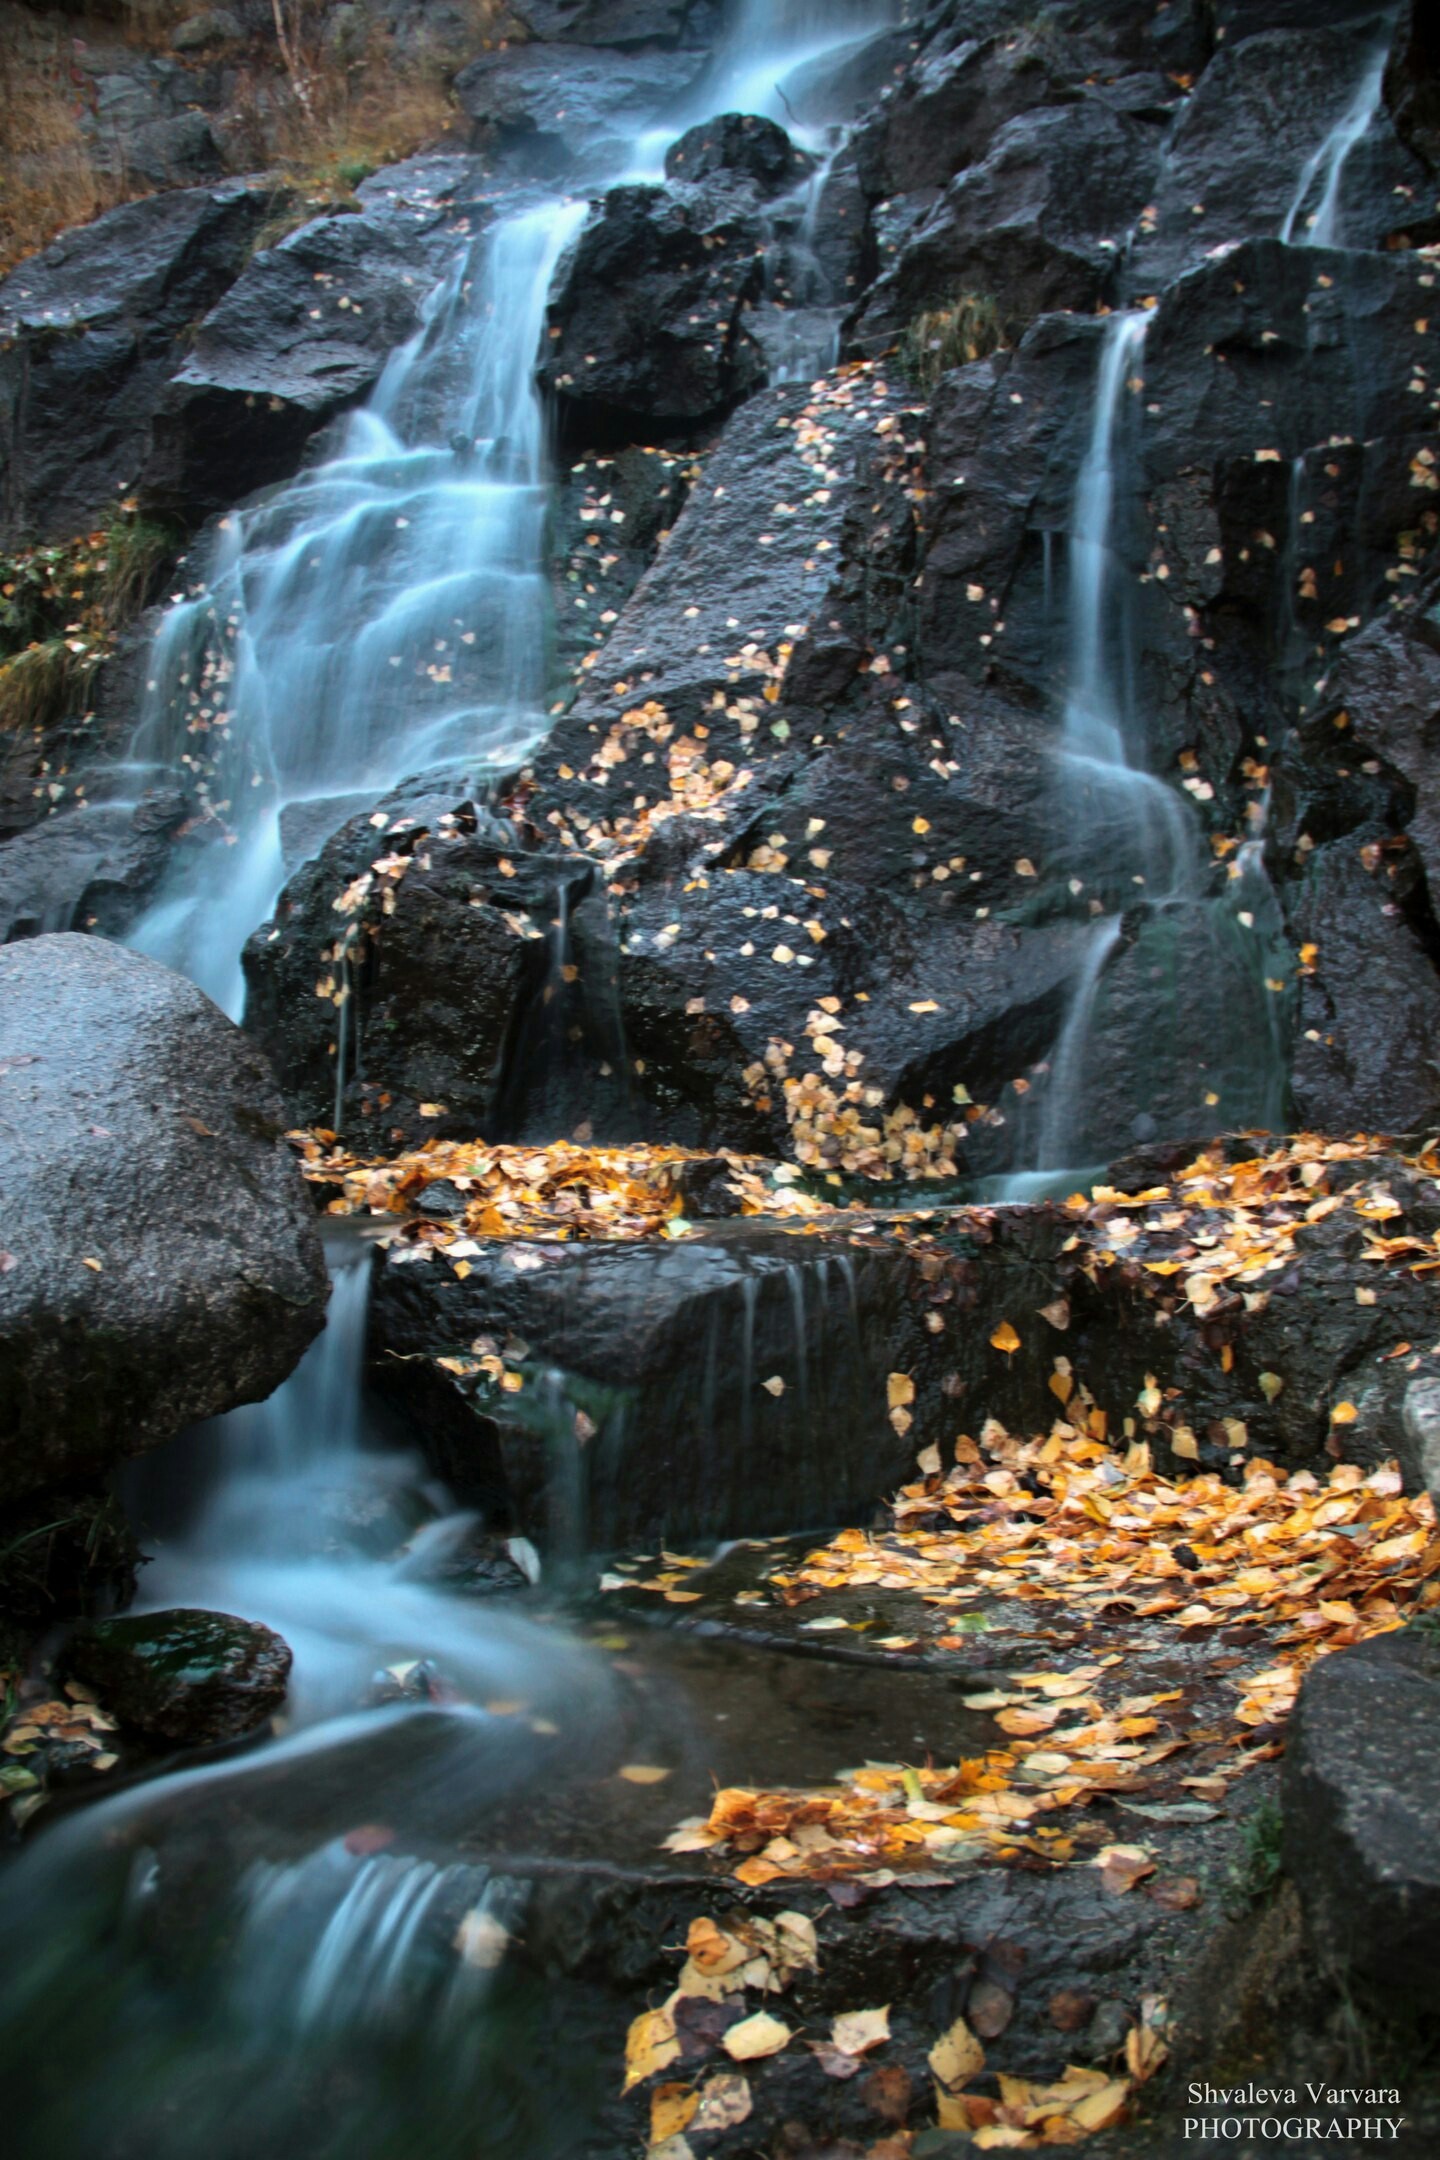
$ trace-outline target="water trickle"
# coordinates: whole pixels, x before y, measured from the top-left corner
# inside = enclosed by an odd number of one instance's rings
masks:
[[[1382,106],[1384,78],[1389,54],[1388,38],[1371,50],[1351,101],[1306,164],[1280,232],[1283,242],[1330,248],[1344,244],[1340,224],[1340,191],[1347,160],[1366,134]],[[1307,216],[1307,204],[1315,203]]]
[[[516,761],[543,733],[550,614],[541,556],[547,508],[545,427],[533,370],[549,287],[558,256],[587,213],[584,202],[547,201],[505,216],[461,251],[414,338],[392,357],[367,409],[351,418],[338,456],[226,521],[201,593],[170,611],[157,642],[134,756],[192,772],[229,844],[210,848],[140,922],[131,942],[189,974],[233,1015],[244,997],[239,955],[245,936],[267,916],[285,875],[280,819],[288,806],[356,790],[373,800],[414,770],[451,766],[473,778]]]
[[[800,1435],[803,1443],[810,1429],[809,1361],[810,1349],[807,1327],[805,1267],[797,1263],[788,1263],[785,1270],[791,1310]]]

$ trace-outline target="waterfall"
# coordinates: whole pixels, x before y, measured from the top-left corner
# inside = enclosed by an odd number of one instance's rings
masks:
[[[245,937],[268,915],[286,875],[283,822],[287,808],[342,796],[363,807],[415,770],[456,767],[473,777],[515,765],[544,733],[550,610],[542,553],[548,505],[545,426],[533,371],[554,264],[587,213],[585,203],[557,200],[524,206],[460,249],[416,336],[392,357],[367,407],[349,420],[338,455],[226,521],[202,593],[170,610],[156,643],[135,757],[189,770],[229,844],[210,849],[140,922],[131,942],[189,974],[233,1016],[244,998],[239,956]]]
[[[1338,222],[1339,193],[1346,163],[1381,108],[1389,47],[1388,39],[1372,50],[1352,99],[1304,167],[1279,237],[1286,243],[1295,243],[1299,226],[1318,182],[1320,194],[1301,234],[1302,245],[1331,247],[1343,244]]]
[[[1129,1129],[1110,1129],[1103,1090],[1117,1063],[1143,1075],[1163,1116],[1187,1115],[1196,1134],[1210,1121],[1269,1123],[1280,1116],[1283,1067],[1275,997],[1266,984],[1282,968],[1278,911],[1256,847],[1244,851],[1217,893],[1202,855],[1196,817],[1179,792],[1147,768],[1146,722],[1137,705],[1138,656],[1125,544],[1124,477],[1135,468],[1134,423],[1148,318],[1137,310],[1108,317],[1102,334],[1090,423],[1075,483],[1068,541],[1065,693],[1056,762],[1062,785],[1055,815],[1065,837],[1070,894],[1086,901],[1093,920],[1043,1086],[1021,1121],[1021,1163],[1002,1184],[1005,1198],[1030,1200],[1149,1134],[1152,1114],[1144,1109]],[[1122,964],[1152,980],[1143,1068],[1136,1040],[1115,1038],[1109,975]],[[1206,1014],[1205,1043],[1181,1045],[1180,1016]]]

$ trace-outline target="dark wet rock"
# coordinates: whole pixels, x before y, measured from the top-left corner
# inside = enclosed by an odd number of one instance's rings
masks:
[[[577,828],[611,813],[611,794],[629,794],[629,760],[612,769],[594,762],[609,728],[651,698],[663,705],[677,737],[704,723],[709,759],[721,753],[738,764],[785,754],[792,730],[767,708],[788,646],[801,685],[816,684],[815,704],[829,703],[854,686],[895,613],[909,533],[909,505],[884,493],[891,529],[884,535],[868,518],[847,549],[848,520],[863,517],[897,452],[892,444],[904,401],[882,382],[836,382],[820,402],[802,385],[781,385],[750,400],[728,421],[667,542],[610,629],[576,702],[536,758],[542,828],[552,806]],[[665,767],[653,756],[646,781],[663,782]],[[556,786],[562,762],[579,777]],[[873,591],[881,603],[868,613],[864,605]],[[862,549],[872,560],[850,566]]]
[[[237,1738],[259,1726],[283,1706],[292,1660],[291,1648],[268,1627],[221,1613],[178,1609],[88,1622],[70,1635],[62,1652],[67,1672],[98,1691],[119,1722],[151,1737],[198,1747]]]
[[[532,39],[542,42],[624,47],[690,42],[714,32],[713,0],[516,0],[509,10],[525,27]]]
[[[964,294],[992,300],[1011,338],[1044,312],[1061,309],[1090,311],[1110,293],[1127,234],[1153,189],[1158,150],[1150,133],[1095,99],[1076,105],[1023,113],[1001,129],[984,161],[954,179],[865,301],[851,328],[857,349],[879,353],[923,311],[943,308]]]
[[[793,190],[813,167],[813,160],[795,148],[785,130],[772,121],[753,115],[729,112],[701,123],[680,136],[666,153],[665,170],[668,180],[696,183],[713,178],[751,182],[764,196]]]
[[[242,39],[245,27],[231,9],[218,7],[198,11],[178,24],[171,36],[172,47],[181,53],[202,52]]]
[[[283,1138],[286,1116],[262,1058],[198,990],[155,963],[91,936],[37,937],[0,950],[0,1097],[10,1138],[1,1171],[6,1259],[0,1270],[0,1493],[96,1473],[171,1436],[186,1423],[265,1396],[286,1377],[322,1321],[327,1279],[311,1212]]]
[[[487,1245],[462,1280],[443,1256],[418,1262],[400,1247],[379,1264],[372,1311],[371,1376],[414,1428],[431,1461],[462,1498],[485,1508],[490,1519],[564,1549],[756,1533],[862,1513],[906,1469],[914,1450],[889,1425],[883,1407],[885,1361],[907,1299],[912,1269],[904,1252],[829,1253],[821,1243],[749,1226],[688,1241],[566,1247]],[[524,1345],[524,1387],[510,1395],[475,1375],[456,1378],[433,1361],[482,1337]]]
[[[626,184],[609,192],[565,257],[551,294],[539,379],[559,407],[561,426],[568,440],[590,444],[660,437],[722,414],[764,380],[762,355],[743,323],[745,304],[760,296],[762,232],[758,218],[725,192]]]
[[[434,277],[430,249],[446,214],[439,204],[407,205],[315,219],[254,259],[220,304],[203,320],[158,412],[143,484],[147,498],[193,521],[292,471],[310,435],[336,412],[360,399],[373,386],[393,348],[413,332]]]
[[[1350,107],[1369,62],[1373,43],[1351,28],[1313,22],[1221,47],[1177,122],[1151,207],[1141,225],[1131,272],[1134,292],[1152,293],[1223,245],[1281,233],[1309,162]],[[1378,248],[1405,225],[1423,172],[1382,116],[1345,162],[1337,209],[1337,242],[1347,247]],[[1324,183],[1317,181],[1296,221],[1293,238],[1302,244]]]
[[[582,663],[609,635],[608,622],[627,602],[670,531],[702,466],[655,445],[629,447],[610,455],[588,455],[572,465],[556,490],[551,529],[551,574],[556,616],[556,661],[561,672],[583,681]]]
[[[151,428],[167,379],[183,356],[186,336],[242,271],[255,235],[274,203],[265,190],[235,185],[171,192],[121,207],[63,237],[0,282],[0,530],[6,539],[68,536],[91,527],[137,479],[149,450]]]
[[[695,55],[663,50],[620,52],[603,46],[519,44],[484,55],[462,70],[453,83],[456,97],[473,124],[473,145],[508,171],[532,178],[557,179],[573,173],[605,170],[607,158],[675,104],[698,70]]]
[[[1411,0],[1401,15],[1385,80],[1385,97],[1399,134],[1433,172],[1440,167],[1440,23],[1424,0]]]
[[[1369,761],[1381,760],[1391,796],[1412,842],[1430,894],[1440,896],[1440,595],[1432,582],[1412,609],[1383,618],[1345,642],[1337,662],[1325,677],[1323,697],[1301,732],[1302,744],[1326,755],[1330,766],[1345,765],[1345,778],[1375,785]]]
[[[1415,864],[1403,840],[1383,840],[1372,829],[1313,850],[1288,900],[1288,920],[1297,944],[1315,947],[1308,971],[1301,976],[1292,1083],[1296,1117],[1309,1130],[1415,1132],[1432,1124],[1440,1105],[1440,992],[1431,945],[1408,916],[1404,901],[1415,892]]]
[[[1436,2010],[1435,1945],[1440,1936],[1440,1863],[1436,1863],[1440,1808],[1428,1765],[1436,1718],[1440,1715],[1440,1647],[1432,1631],[1411,1627],[1338,1652],[1320,1661],[1307,1675],[1288,1732],[1283,1781],[1286,1867],[1299,1892],[1311,1945],[1321,1962],[1408,2016]]]
[[[150,796],[134,807],[99,805],[62,810],[0,846],[0,944],[49,932],[82,930],[108,937],[122,937],[158,886],[170,857],[174,835],[189,811],[185,797],[173,789]]]
[[[1020,115],[1050,105],[1074,105],[1080,100],[1092,57],[1062,34],[1020,39],[1004,35],[937,39],[909,68],[893,94],[866,120],[857,137],[856,149],[862,185],[873,200],[944,188],[957,173],[984,160],[999,129]]]
[[[621,1053],[611,1034],[613,935],[593,864],[524,852],[476,826],[473,810],[460,818],[418,818],[381,838],[369,816],[354,819],[286,885],[273,924],[256,932],[246,948],[247,1028],[270,1058],[293,1115],[308,1123],[336,1123],[355,1143],[385,1150],[431,1137],[553,1138],[600,1117],[607,1064],[619,1089]],[[394,854],[408,865],[396,884],[370,866]],[[353,904],[337,913],[335,902],[349,890]],[[556,924],[566,924],[562,959]]]

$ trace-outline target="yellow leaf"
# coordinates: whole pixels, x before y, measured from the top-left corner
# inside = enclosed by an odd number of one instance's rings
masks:
[[[890,2039],[889,2005],[877,2009],[849,2012],[836,2017],[832,2029],[832,2045],[846,2056],[859,2057]]]
[[[1259,1374],[1259,1385],[1267,1400],[1272,1404],[1283,1390],[1284,1380],[1277,1374],[1267,1371]]]
[[[915,1398],[915,1387],[913,1381],[907,1374],[893,1372],[888,1376],[887,1387],[889,1405],[891,1409],[907,1406],[913,1403]]]
[[[984,2069],[985,2051],[964,2019],[959,2017],[931,2050],[928,2057],[929,2065],[938,2083],[955,2093]]]
[[[1012,1355],[1021,1345],[1021,1338],[1009,1322],[1005,1321],[1000,1324],[990,1337],[991,1345],[1008,1355]]]
[[[1069,2120],[1082,2130],[1091,2133],[1110,2127],[1122,2119],[1129,2093],[1128,2081],[1116,2079],[1079,2100],[1067,2110]]]
[[[1173,1453],[1181,1458],[1194,1461],[1199,1459],[1199,1448],[1195,1433],[1187,1426],[1176,1426],[1170,1437],[1170,1445]]]
[[[672,1774],[670,1769],[653,1765],[634,1764],[623,1766],[618,1773],[620,1778],[632,1784],[643,1786],[658,1784],[668,1779]]]
[[[780,2020],[765,2012],[758,2012],[729,2029],[724,2036],[723,2046],[734,2061],[748,2061],[769,2057],[783,2051],[792,2036],[791,2030]]]
[[[699,2107],[699,2094],[683,2084],[671,2083],[656,2088],[652,2095],[650,2138],[652,2146],[663,2143],[667,2138],[678,2136],[689,2126]]]
[[[625,2092],[671,2064],[679,2057],[680,2051],[672,2011],[667,2005],[657,2009],[643,2013],[632,2022],[627,2035]]]
[[[1338,1403],[1333,1407],[1331,1414],[1331,1423],[1338,1425],[1347,1425],[1354,1422],[1359,1414],[1354,1402],[1346,1400]]]

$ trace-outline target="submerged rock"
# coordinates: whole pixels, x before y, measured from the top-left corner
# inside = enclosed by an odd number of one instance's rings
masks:
[[[172,1436],[184,1424],[266,1396],[286,1377],[321,1324],[327,1290],[324,1261],[305,1193],[284,1140],[285,1114],[263,1058],[199,990],[155,962],[87,936],[40,936],[0,950],[0,1113],[6,1133],[0,1175],[0,1496],[99,1472]]]
[[[69,1636],[62,1654],[66,1671],[97,1691],[120,1722],[150,1736],[196,1746],[236,1739],[264,1722],[284,1704],[293,1653],[280,1636],[262,1624],[219,1613],[184,1608],[87,1622]]]

